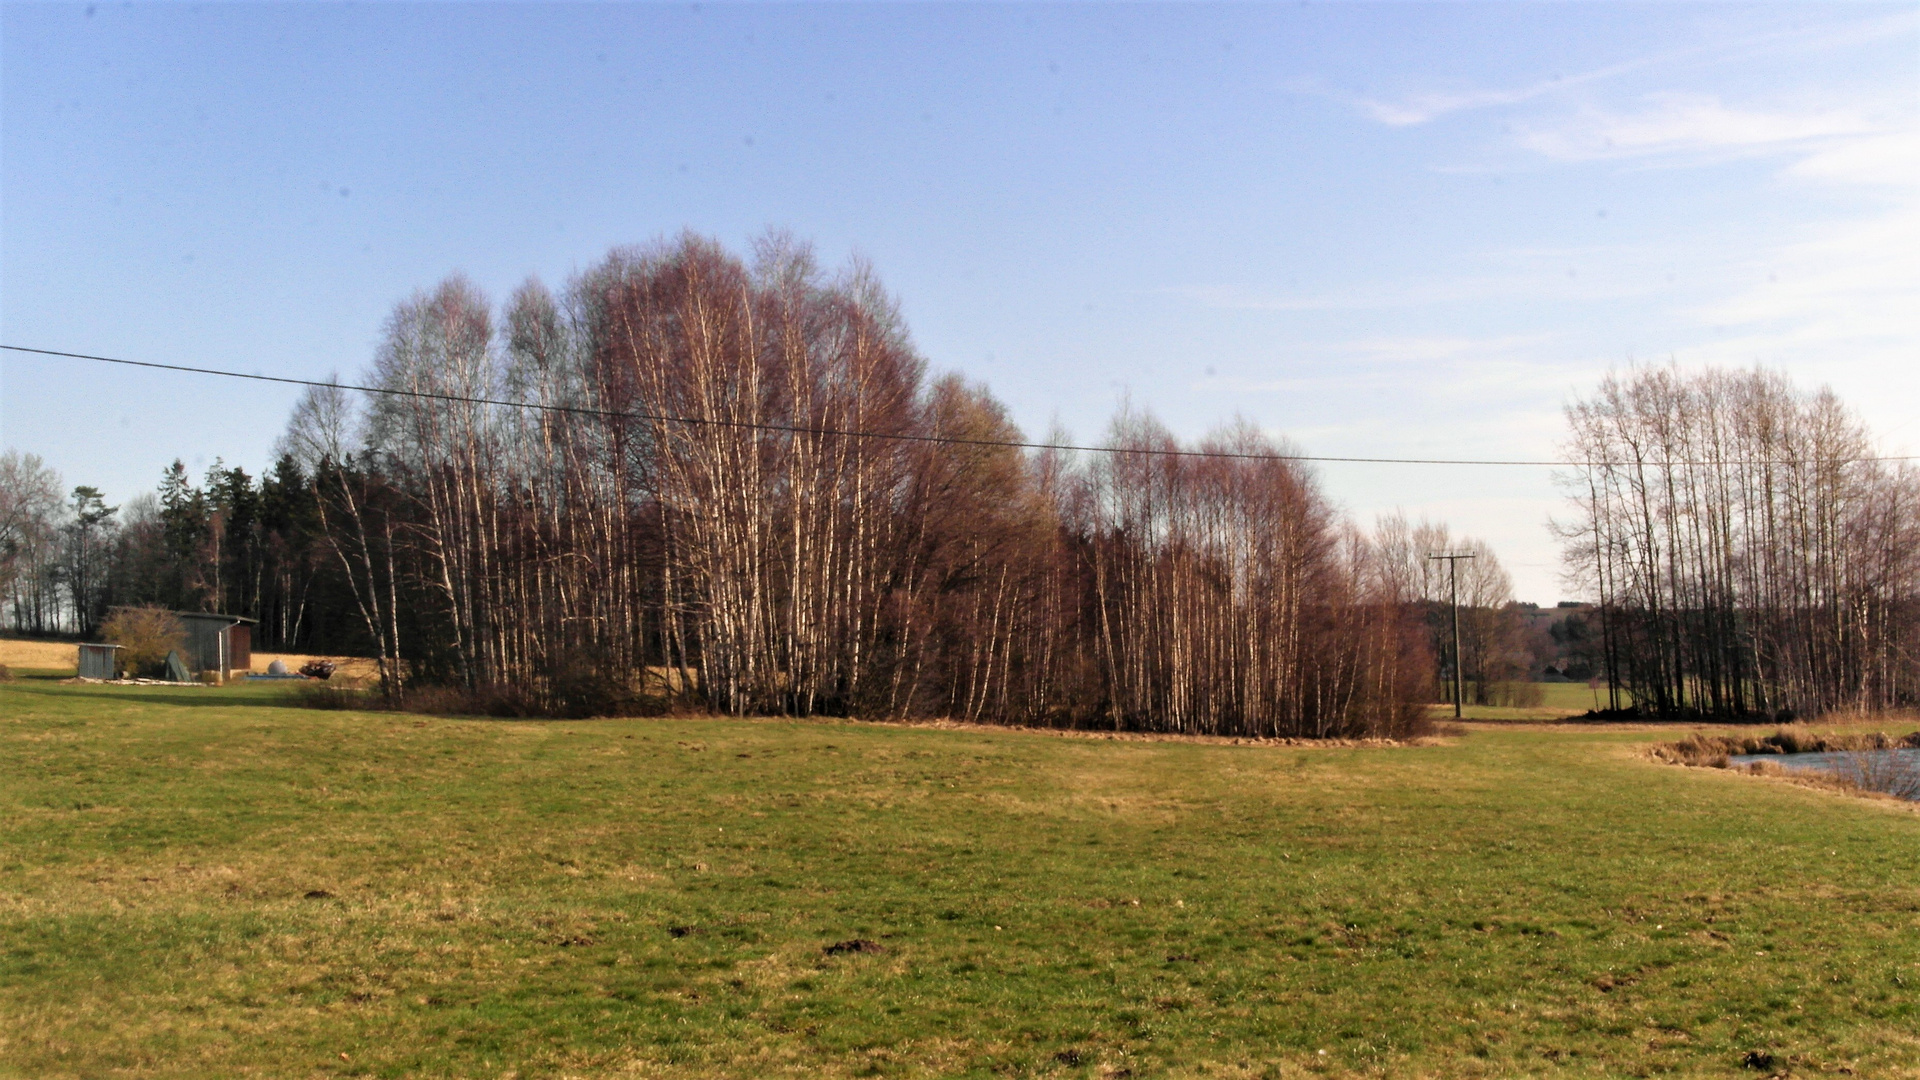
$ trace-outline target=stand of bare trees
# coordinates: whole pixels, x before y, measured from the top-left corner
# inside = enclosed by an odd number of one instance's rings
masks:
[[[0,455],[0,601],[5,604],[14,631],[44,632],[60,627],[61,603],[60,570],[61,480],[39,457],[10,449]]]
[[[1415,599],[1424,617],[1430,650],[1441,662],[1439,683],[1444,701],[1453,697],[1451,607],[1457,599],[1464,703],[1501,706],[1538,705],[1540,691],[1527,681],[1533,661],[1520,608],[1514,602],[1511,579],[1489,543],[1473,537],[1453,537],[1447,525],[1422,519],[1416,525],[1400,513],[1379,520],[1374,537],[1383,569],[1394,576],[1394,590]],[[1457,582],[1450,581],[1448,563],[1428,557],[1445,551],[1472,555],[1457,562]]]
[[[1164,456],[1178,443],[1146,417],[1123,415],[1110,434],[1111,454],[1027,453],[998,402],[959,378],[929,379],[894,305],[866,267],[825,273],[804,244],[773,234],[745,262],[700,237],[611,255],[557,296],[533,281],[513,294],[498,319],[475,287],[457,278],[398,306],[369,377],[385,391],[357,410],[340,390],[316,389],[296,412],[285,446],[316,489],[327,535],[398,695],[403,675],[475,688],[517,686],[557,710],[598,710],[665,696],[731,713],[945,716],[980,721],[1253,735],[1398,736],[1418,729],[1433,677],[1417,613],[1371,542],[1340,521],[1303,467],[1287,461]],[[1244,425],[1213,436],[1205,447],[1254,454],[1278,448]]]
[[[1568,471],[1562,480],[1579,511],[1562,529],[1570,569],[1601,604],[1606,664],[1615,692],[1614,705],[1662,715],[1816,714],[1837,709],[1869,710],[1914,704],[1920,693],[1920,471],[1873,460],[1870,434],[1830,391],[1798,392],[1783,376],[1763,371],[1685,373],[1654,367],[1609,377],[1592,397],[1569,406]]]

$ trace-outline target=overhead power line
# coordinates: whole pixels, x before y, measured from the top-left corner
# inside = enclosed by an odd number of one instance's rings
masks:
[[[1053,443],[870,431],[694,417],[509,400],[297,378],[0,344],[0,350],[59,358],[83,360],[162,371],[197,374],[287,385],[355,391],[362,393],[464,404],[528,409],[570,415],[764,431],[776,433],[873,439],[920,443],[1096,453],[1135,454],[1174,457],[1301,462],[1456,466],[1571,467],[1581,463],[1553,460],[1401,458],[1167,449]],[[1644,463],[1650,466],[1700,466],[1715,465],[1796,464],[1788,461],[1766,462],[1726,461],[1710,462],[1676,461]],[[1857,461],[1909,461],[1916,457],[1869,457],[1836,459],[1843,463]]]
[[[479,397],[397,388],[368,386],[84,354],[0,344],[0,349],[60,358],[77,359],[165,371],[199,374],[306,387],[331,388],[374,394],[464,404],[522,408],[573,415],[743,429],[783,433],[991,447],[1107,453],[1137,453],[1164,456],[1312,462],[1448,465],[1560,466],[1567,463],[1555,461],[1477,460],[1347,457],[1268,453],[1155,449],[970,438],[964,437],[869,431],[693,417]]]

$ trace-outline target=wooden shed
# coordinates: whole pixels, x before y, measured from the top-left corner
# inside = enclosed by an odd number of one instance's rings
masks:
[[[223,682],[236,671],[245,672],[251,667],[251,627],[257,620],[232,615],[182,612],[174,612],[186,630],[187,642],[182,658],[193,672],[218,671]]]
[[[122,646],[110,644],[88,644],[78,645],[77,672],[80,678],[112,680],[119,677],[119,652]]]

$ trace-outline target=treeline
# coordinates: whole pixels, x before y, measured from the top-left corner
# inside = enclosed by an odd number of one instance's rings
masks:
[[[66,490],[58,474],[33,455],[10,451],[0,457],[0,601],[6,627],[19,634],[94,637],[113,607],[142,606],[239,614],[260,620],[254,630],[255,647],[285,651],[352,652],[363,646],[355,624],[340,618],[346,589],[327,569],[313,483],[290,457],[283,457],[269,475],[258,479],[216,461],[197,485],[179,460],[164,470],[156,490],[120,506],[107,505],[99,489],[85,485]]]
[[[1418,729],[1434,671],[1417,610],[1376,544],[1341,519],[1301,464],[1267,456],[1285,449],[1243,423],[1187,448],[1144,414],[1121,414],[1098,455],[1024,451],[1003,407],[978,385],[928,374],[892,302],[864,267],[827,274],[802,244],[774,235],[744,260],[701,238],[611,254],[557,295],[530,281],[499,309],[456,277],[396,308],[366,380],[387,394],[316,388],[298,405],[284,444],[314,496],[313,513],[332,573],[393,697],[420,683],[513,689],[552,711],[602,711],[666,696],[729,713],[833,714],[1268,736],[1396,736]],[[1184,448],[1254,457],[1176,456]]]
[[[1446,525],[1422,519],[1417,524],[1398,514],[1379,520],[1374,540],[1382,568],[1392,577],[1389,592],[1410,598],[1425,629],[1429,650],[1437,661],[1441,700],[1452,701],[1454,686],[1453,630],[1457,604],[1461,682],[1465,704],[1508,706],[1539,704],[1540,694],[1529,682],[1565,649],[1550,636],[1533,633],[1527,621],[1527,608],[1513,601],[1511,578],[1488,543],[1472,537],[1454,537]],[[1466,555],[1450,569],[1448,562],[1430,557],[1442,553]]]
[[[1569,565],[1600,603],[1604,664],[1616,691],[1613,706],[1663,716],[1743,717],[1758,713],[1816,714],[1834,709],[1882,709],[1920,702],[1920,473],[1909,465],[1876,461],[1869,431],[1830,391],[1801,392],[1780,375],[1763,371],[1686,373],[1658,367],[1607,378],[1595,395],[1570,405],[1567,488],[1579,511],[1562,529]]]

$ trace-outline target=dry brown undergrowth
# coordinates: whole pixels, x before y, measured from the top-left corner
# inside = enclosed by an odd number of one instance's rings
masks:
[[[1895,784],[1895,774],[1881,776],[1863,766],[1858,777],[1811,770],[1790,770],[1768,760],[1733,766],[1730,760],[1735,755],[1782,755],[1806,753],[1851,753],[1902,748],[1920,748],[1920,729],[1900,737],[1881,731],[1838,731],[1816,732],[1804,725],[1781,728],[1766,736],[1747,733],[1717,734],[1695,731],[1680,741],[1654,744],[1645,750],[1648,757],[1663,763],[1695,767],[1723,769],[1792,783],[1797,785],[1890,802],[1920,813],[1920,805],[1909,796],[1910,784]],[[1859,722],[1866,718],[1853,716],[1832,718],[1843,722]]]
[[[1364,738],[1360,739],[1336,738],[1266,737],[1120,731],[974,723],[942,718],[929,720],[889,721],[900,726],[986,733],[1005,733],[1012,732],[1101,741],[1157,742],[1284,747],[1363,748],[1385,748],[1436,745],[1445,737],[1464,735],[1467,729],[1455,724],[1438,724],[1432,733],[1407,739]]]
[[[1920,730],[1904,736],[1890,735],[1883,731],[1855,732],[1834,731],[1815,732],[1805,726],[1781,727],[1770,735],[1756,735],[1747,733],[1717,734],[1695,731],[1680,741],[1656,744],[1648,749],[1649,756],[1666,763],[1703,767],[1726,768],[1730,757],[1737,755],[1862,751],[1920,746]]]

